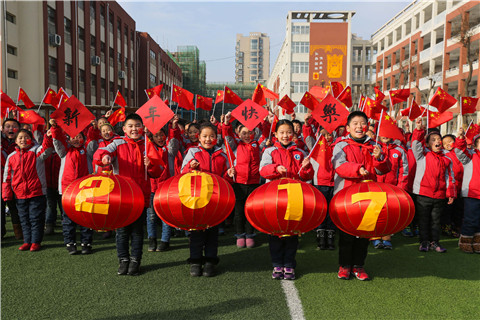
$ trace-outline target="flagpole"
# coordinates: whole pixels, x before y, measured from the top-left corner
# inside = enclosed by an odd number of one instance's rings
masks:
[[[21,87],[19,86],[17,97],[17,101],[16,105],[18,106],[19,102],[19,96]],[[17,109],[17,117],[16,115],[17,120],[21,120],[19,118],[19,112]]]
[[[412,99],[412,103],[410,107],[408,118],[408,120],[412,121],[410,119],[411,112],[413,107],[413,102],[414,104],[415,99]]]
[[[428,136],[429,122],[429,106],[427,103],[427,111],[426,109],[427,115],[427,126],[426,133]]]
[[[194,120],[198,119],[197,118],[197,94],[195,94],[194,99],[195,99],[194,110],[195,114],[194,115]]]
[[[305,159],[311,158],[310,157],[315,148],[319,142],[322,136],[321,132],[317,139],[314,146],[310,151],[308,155]],[[302,167],[301,167],[298,172],[297,174],[299,175],[302,169]]]
[[[146,126],[145,129],[145,151],[144,153],[146,158],[147,154],[147,132],[148,130]],[[145,180],[147,180],[147,167],[145,164]]]
[[[150,98],[145,88],[144,91],[147,97],[147,99],[151,99]]]
[[[113,107],[115,103],[115,101],[118,96],[119,91],[118,89],[114,100],[112,103],[110,111],[114,110],[113,109]]]
[[[348,86],[346,86],[338,96],[334,98],[338,98],[341,94],[342,95],[344,91],[345,91]],[[333,94],[333,91],[332,92]]]
[[[463,107],[462,98],[460,95],[460,109],[461,123],[462,128],[464,124],[463,115]]]
[[[171,90],[171,94],[169,104],[170,110],[171,108],[171,104],[173,100],[173,86],[172,84]],[[177,108],[178,110],[178,107]]]
[[[226,89],[225,91],[226,86],[224,86],[224,95],[222,103],[222,116],[224,113],[224,106],[225,102],[224,102],[226,94]]]
[[[375,140],[376,144],[377,146],[378,144],[379,132],[381,124],[383,117],[383,113],[384,111],[382,107],[381,115],[378,126],[377,130],[376,141]]]
[[[48,93],[49,89],[48,88],[43,98],[40,103],[39,107],[37,111],[37,114],[39,112],[45,98]]]
[[[272,131],[274,119],[275,119],[275,113],[276,105],[273,109],[272,114],[273,112],[274,118],[273,117],[271,125],[270,129],[269,136],[268,140],[272,139],[271,138]]]
[[[212,116],[214,116],[215,109],[216,105],[216,103],[215,101],[212,113]]]

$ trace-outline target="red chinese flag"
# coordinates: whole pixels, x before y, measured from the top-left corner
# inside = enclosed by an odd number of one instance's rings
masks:
[[[225,148],[228,159],[231,168],[232,167],[234,166],[234,162],[236,158],[234,153],[229,143],[227,142],[225,142]]]
[[[453,119],[453,113],[451,112],[445,111],[447,112],[429,112],[429,117],[428,128],[434,128],[439,126]]]
[[[326,96],[329,92],[329,88],[325,88],[316,86],[313,86],[310,90],[309,92],[317,98],[321,100],[326,97]]]
[[[117,91],[117,95],[114,102],[115,103],[120,106],[123,107],[127,106],[126,105],[126,101],[125,100],[119,91]]]
[[[359,103],[358,108],[363,111],[366,98],[365,96],[361,95]]]
[[[423,114],[424,110],[418,106],[418,105],[414,99],[411,106],[401,111],[401,115],[403,116],[407,116],[412,122],[414,120]]]
[[[338,97],[342,92],[344,89],[343,85],[339,82],[331,82],[332,94],[334,97],[338,99]]]
[[[60,104],[60,106],[57,110],[52,113],[50,117],[56,120],[57,124],[71,137],[75,137],[77,135],[95,119],[95,117],[76,97],[72,95],[68,100]]]
[[[125,108],[123,107],[121,107],[112,114],[110,116],[108,119],[108,122],[113,126],[115,126],[117,123],[125,121],[126,117],[125,112]]]
[[[147,89],[145,90],[147,94],[148,97],[150,98],[155,95],[156,95],[160,96],[163,86],[163,84],[161,84],[149,89]]]
[[[398,127],[393,120],[387,113],[383,113],[383,117],[379,123],[378,136],[383,137],[387,137],[396,140],[404,141],[404,136]]]
[[[57,94],[53,89],[49,88],[48,87],[47,92],[42,102],[43,103],[49,104],[55,107],[56,108],[58,108],[59,98],[57,98]]]
[[[144,124],[148,129],[148,130],[154,134],[158,132],[170,119],[174,117],[174,113],[170,109],[158,95],[155,95],[135,112],[142,117]]]
[[[235,93],[232,90],[225,86],[224,98],[224,102],[227,103],[229,103],[237,105],[241,105],[244,101]]]
[[[212,103],[213,99],[212,98],[204,97],[200,95],[197,94],[196,97],[196,107],[207,111],[211,111],[212,107]]]
[[[437,108],[437,109],[440,113],[445,111],[457,103],[457,100],[445,91],[439,87],[438,86],[437,90],[430,100],[429,105]]]
[[[265,85],[260,84],[260,86],[263,91],[265,97],[271,100],[279,99],[279,95],[273,91],[264,86]]]
[[[338,126],[345,125],[349,114],[349,112],[345,107],[345,106],[332,96],[333,95],[328,94],[317,107],[313,110],[312,115],[317,122],[331,134]]]
[[[393,90],[389,91],[391,102],[394,105],[402,102],[407,101],[410,95],[410,89],[400,89],[398,90]]]
[[[480,134],[480,126],[477,124],[472,124],[468,129],[467,127],[467,132],[465,133],[465,137],[467,141],[467,144],[472,144],[475,136],[478,134]]]
[[[465,97],[461,97],[461,111],[462,115],[467,114],[474,113],[476,112],[476,108],[479,98]]]
[[[146,147],[146,152],[147,156],[152,164],[155,165],[160,165],[164,167],[166,166],[164,161],[163,160],[163,149],[156,146],[147,136]]]
[[[10,112],[14,110],[21,110],[7,94],[2,91],[1,92],[1,117],[4,118],[7,114],[7,108],[9,112]]]
[[[321,166],[326,167],[328,161],[331,161],[332,155],[332,151],[330,147],[329,148],[328,143],[324,135],[321,135],[317,142],[311,151],[309,157],[310,158],[314,160]]]
[[[381,90],[380,90],[378,86],[376,86],[374,87],[375,97],[375,101],[380,102],[384,100],[385,96]]]
[[[365,103],[363,111],[367,116],[367,117],[371,119],[378,120],[380,119],[380,115],[382,108],[385,111],[389,110],[379,102],[367,97]]]
[[[19,113],[19,121],[20,123],[29,124],[45,124],[45,120],[36,112],[33,110],[20,110]]]
[[[261,86],[261,84],[257,84],[252,96],[252,101],[253,101],[261,106],[263,106],[267,104],[267,103],[264,92]]]
[[[69,98],[68,94],[66,93],[62,87],[61,87],[58,92],[56,96],[56,97],[59,102],[57,106],[54,107],[58,108],[58,105],[60,105],[68,100]]]
[[[314,110],[320,105],[320,103],[316,97],[314,95],[307,91],[302,98],[300,102],[302,104],[309,109],[313,111]]]
[[[354,105],[353,104],[350,85],[349,87],[348,85],[339,95],[336,99],[343,103],[346,107],[350,108]]]
[[[217,90],[217,96],[216,94],[215,104],[223,101],[224,97],[224,91],[222,90]]]
[[[249,99],[247,99],[230,113],[240,122],[252,132],[258,124],[268,115],[268,111],[256,103]]]
[[[19,92],[17,101],[23,101],[26,108],[27,107],[29,109],[35,106],[35,105],[28,96],[26,92],[21,88],[19,88]]]
[[[194,94],[185,89],[182,88],[175,85],[173,85],[173,91],[172,100],[178,103],[178,106],[187,110],[195,110],[195,107],[193,103],[194,95]]]
[[[279,106],[282,107],[287,114],[292,114],[294,113],[294,109],[296,106],[296,104],[290,99],[288,95],[285,95],[278,103]]]
[[[279,119],[275,113],[274,116],[271,126],[271,132],[274,133],[275,133],[275,131],[277,124],[279,120]]]

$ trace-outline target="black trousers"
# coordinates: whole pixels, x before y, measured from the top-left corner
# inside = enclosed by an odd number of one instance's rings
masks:
[[[238,237],[243,237],[254,234],[254,229],[251,225],[246,218],[245,213],[245,204],[248,197],[259,185],[255,184],[246,185],[242,184],[234,183],[233,187],[236,199],[235,208],[234,220],[236,235]]]
[[[339,230],[339,262],[340,266],[364,266],[368,251],[369,239],[356,237]]]
[[[416,197],[417,207],[416,205],[418,219],[419,231],[419,237],[420,242],[429,241],[433,241],[438,242],[440,238],[441,228],[441,218],[444,211],[447,205],[447,199],[436,199],[424,196],[418,195]]]

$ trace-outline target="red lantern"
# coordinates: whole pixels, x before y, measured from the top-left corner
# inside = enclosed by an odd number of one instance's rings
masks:
[[[143,192],[139,186],[130,178],[118,175],[111,174],[111,171],[97,174],[85,176],[74,181],[64,190],[62,198],[62,205],[65,212],[70,219],[79,225],[96,230],[108,231],[126,226],[132,223],[138,219],[144,210],[144,197]]]
[[[333,198],[330,204],[330,216],[335,225],[343,231],[352,235],[366,238],[375,237],[379,237],[393,234],[402,230],[411,223],[415,213],[413,201],[406,191],[393,185],[379,182],[369,181],[365,181],[351,186],[338,192]]]
[[[235,204],[235,197],[233,189],[227,181],[217,175],[204,172],[193,171],[188,173],[175,176],[162,183],[157,190],[154,197],[154,208],[157,214],[164,222],[173,227],[191,231],[194,230],[202,230],[219,224],[226,219],[233,209]]]
[[[320,225],[325,218],[327,210],[327,203],[325,198],[321,192],[311,185],[300,181],[287,178],[282,178],[263,185],[253,191],[246,201],[245,210],[246,217],[253,227],[262,232],[273,235],[280,236],[286,236],[299,235],[314,229]]]

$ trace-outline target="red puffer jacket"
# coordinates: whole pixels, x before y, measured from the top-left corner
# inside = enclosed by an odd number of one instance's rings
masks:
[[[467,144],[465,139],[461,139],[457,138],[455,144],[455,149],[454,149],[459,161],[463,164],[464,168],[463,175],[463,180],[461,189],[461,193],[463,197],[468,197],[478,199],[480,199],[480,150],[467,150]]]
[[[222,149],[217,146],[213,147],[212,153],[200,146],[198,147],[193,147],[189,149],[183,160],[182,168],[181,172],[186,173],[192,171],[190,167],[190,163],[194,160],[199,161],[199,166],[195,170],[213,173],[225,178],[229,180],[227,173],[226,173],[229,167],[227,156]]]
[[[151,192],[155,193],[161,183],[179,173],[182,165],[182,157],[179,151],[180,145],[179,141],[175,138],[172,138],[167,141],[167,145],[166,145],[161,148],[163,152],[162,156],[162,160],[166,165],[159,178],[153,178],[150,180],[151,186]],[[155,145],[154,147],[159,148]]]
[[[407,191],[408,185],[408,160],[406,151],[401,147],[392,143],[387,145],[383,145],[383,151],[388,157],[389,161],[391,165],[391,170],[384,175],[377,176],[377,181],[395,185]]]
[[[292,142],[285,148],[280,142],[276,142],[272,147],[265,149],[264,153],[263,153],[260,165],[260,173],[265,179],[271,180],[284,177],[306,181],[313,179],[314,175],[314,171],[311,164],[302,169],[302,163],[307,154],[302,150],[298,149],[296,145]],[[277,167],[284,166],[287,170],[286,174],[283,175],[277,172]]]
[[[260,184],[260,172],[259,174],[260,160],[261,148],[258,142],[254,140],[247,144],[241,141],[237,141],[231,136],[226,135],[225,138],[225,143],[229,143],[229,144],[233,151],[235,156],[234,165],[236,173],[235,176],[235,182],[241,184]]]
[[[47,188],[57,189],[58,191],[59,175],[61,164],[61,160],[57,153],[53,152],[45,161],[45,168],[46,178]]]
[[[462,186],[463,176],[464,172],[464,168],[462,164],[458,158],[455,152],[455,148],[449,152],[444,153],[452,162],[452,169],[454,174],[455,182],[455,190],[457,191],[457,195],[460,194]]]
[[[17,199],[26,199],[35,197],[45,195],[47,186],[46,182],[44,162],[53,151],[51,138],[46,137],[41,145],[35,145],[28,149],[21,149],[17,147],[15,151],[10,154],[7,159],[5,165],[5,169],[2,186],[2,198],[5,200],[13,200],[13,193]]]

